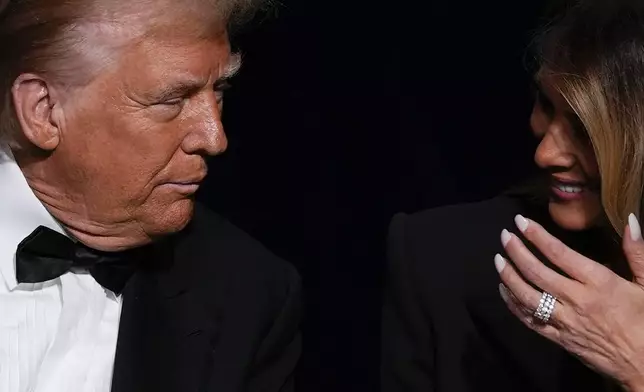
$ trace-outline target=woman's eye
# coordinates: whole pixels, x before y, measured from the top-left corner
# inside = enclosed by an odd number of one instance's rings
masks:
[[[538,104],[541,108],[545,114],[551,117],[554,115],[555,109],[552,103],[543,93],[539,92],[537,92],[536,100]]]
[[[590,138],[587,130],[582,121],[575,115],[570,121],[571,128],[574,135],[577,140],[586,142],[590,142]]]

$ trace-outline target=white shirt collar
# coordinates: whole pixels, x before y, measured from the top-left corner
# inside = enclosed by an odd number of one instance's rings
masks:
[[[15,255],[17,247],[22,240],[30,234],[39,226],[45,226],[62,234],[66,235],[60,224],[52,217],[30,188],[20,168],[7,148],[0,147],[0,275],[0,284],[4,282],[7,286],[8,290],[13,291],[17,286],[15,271]]]

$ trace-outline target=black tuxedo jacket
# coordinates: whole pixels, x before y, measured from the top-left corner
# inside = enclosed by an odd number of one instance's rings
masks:
[[[164,244],[147,268],[143,268],[129,282],[123,293],[123,304],[112,385],[112,392],[228,392],[249,391],[284,392],[293,390],[293,374],[301,349],[299,326],[301,307],[301,289],[299,276],[291,266],[274,256],[258,243],[223,219],[202,207],[197,206],[194,219],[188,228]]]
[[[608,382],[558,346],[525,327],[507,308],[497,291],[500,280],[494,266],[494,254],[503,253],[499,235],[504,228],[518,234],[512,219],[519,213],[536,220],[577,250],[589,237],[581,235],[573,238],[555,227],[544,209],[531,206],[515,198],[500,197],[486,202],[440,208],[411,215],[397,215],[393,220],[390,231],[388,279],[383,316],[382,383],[383,392],[417,392],[504,391],[539,392],[606,391]]]

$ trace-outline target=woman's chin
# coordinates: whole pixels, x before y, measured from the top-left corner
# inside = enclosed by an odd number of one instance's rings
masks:
[[[564,203],[557,201],[551,201],[549,204],[549,213],[554,222],[563,229],[571,231],[583,231],[597,227],[601,217],[601,206],[589,205],[586,203]]]

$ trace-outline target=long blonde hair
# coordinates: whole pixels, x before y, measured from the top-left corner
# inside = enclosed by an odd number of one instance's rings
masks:
[[[543,30],[536,41],[538,72],[547,72],[553,77],[557,89],[568,102],[585,127],[594,149],[601,177],[601,193],[604,210],[613,228],[621,235],[626,224],[628,215],[632,212],[641,219],[644,181],[644,3],[640,0],[580,0]]]

